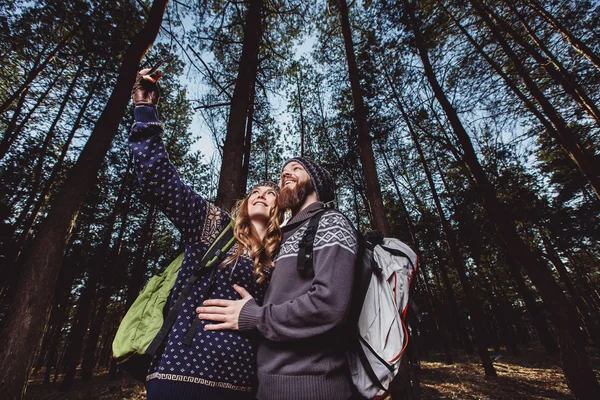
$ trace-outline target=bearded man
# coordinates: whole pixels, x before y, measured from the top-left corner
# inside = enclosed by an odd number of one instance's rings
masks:
[[[344,328],[350,305],[357,247],[356,231],[339,211],[325,208],[325,204],[334,200],[334,182],[327,169],[305,158],[297,157],[289,160],[283,166],[280,181],[279,207],[291,211],[291,218],[283,228],[283,239],[263,306],[259,306],[243,288],[234,285],[242,300],[207,300],[197,310],[200,319],[221,322],[204,326],[208,330],[221,330],[228,329],[257,332],[264,338],[260,343],[257,356],[258,384],[257,399],[262,400],[345,400],[352,397],[351,385],[344,338],[349,334]],[[314,234],[311,269],[303,270],[305,262],[299,259],[299,253],[304,254],[303,238],[312,216],[322,213]]]

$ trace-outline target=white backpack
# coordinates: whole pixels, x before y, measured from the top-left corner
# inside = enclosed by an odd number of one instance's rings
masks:
[[[359,234],[359,250],[356,264],[352,302],[348,319],[348,330],[356,329],[349,343],[348,357],[353,384],[361,395],[369,399],[388,394],[391,383],[398,371],[402,355],[408,342],[408,335],[403,320],[406,314],[409,298],[409,288],[412,277],[417,268],[417,255],[405,244],[397,239],[383,237],[380,232],[372,231],[363,237]],[[320,218],[326,212],[320,212],[311,217],[299,247],[298,270],[303,273],[312,269],[312,255],[313,243]]]
[[[356,268],[373,270],[358,318],[357,329],[358,340],[353,349],[348,352],[348,356],[353,383],[361,395],[370,399],[387,394],[391,383],[398,371],[402,355],[408,342],[408,336],[403,320],[408,306],[410,281],[417,267],[417,256],[407,245],[396,239],[384,238],[381,244],[370,243],[367,238],[362,260]]]

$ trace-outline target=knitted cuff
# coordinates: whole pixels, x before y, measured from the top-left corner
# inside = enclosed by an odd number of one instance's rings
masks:
[[[259,319],[261,312],[261,307],[257,305],[256,301],[253,299],[251,299],[247,302],[246,302],[240,312],[238,319],[238,324],[239,330],[243,331],[248,330],[252,330],[256,328],[258,324]]]
[[[146,124],[150,123],[151,124],[160,124],[157,114],[156,108],[152,106],[136,106],[134,109],[134,120],[137,122]]]

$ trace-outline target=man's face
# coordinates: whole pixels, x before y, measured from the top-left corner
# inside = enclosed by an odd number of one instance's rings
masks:
[[[310,177],[302,165],[297,162],[289,162],[284,168],[281,175],[280,186],[280,195],[278,199],[278,204],[281,209],[290,209],[294,210],[300,207],[305,201],[307,196],[313,192],[314,190]]]

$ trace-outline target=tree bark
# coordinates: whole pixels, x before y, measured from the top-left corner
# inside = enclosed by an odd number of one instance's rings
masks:
[[[3,389],[3,395],[12,399],[22,398],[26,390],[30,367],[46,324],[54,286],[63,256],[63,252],[73,227],[74,222],[88,190],[94,186],[98,171],[116,133],[130,98],[130,93],[141,60],[152,44],[158,33],[168,0],[154,0],[146,24],[134,38],[126,52],[115,87],[107,104],[92,132],[74,167],[70,170],[63,187],[53,202],[46,220],[42,223],[33,243],[34,249],[26,260],[15,298],[5,325],[0,335],[0,342],[4,344],[0,352],[0,385]]]
[[[246,190],[242,186],[243,180],[242,171],[247,117],[253,90],[256,80],[259,61],[259,49],[262,36],[262,12],[264,5],[263,0],[247,0],[248,8],[245,23],[241,57],[235,86],[232,98],[225,142],[223,149],[223,156],[216,202],[217,206],[229,211]]]

